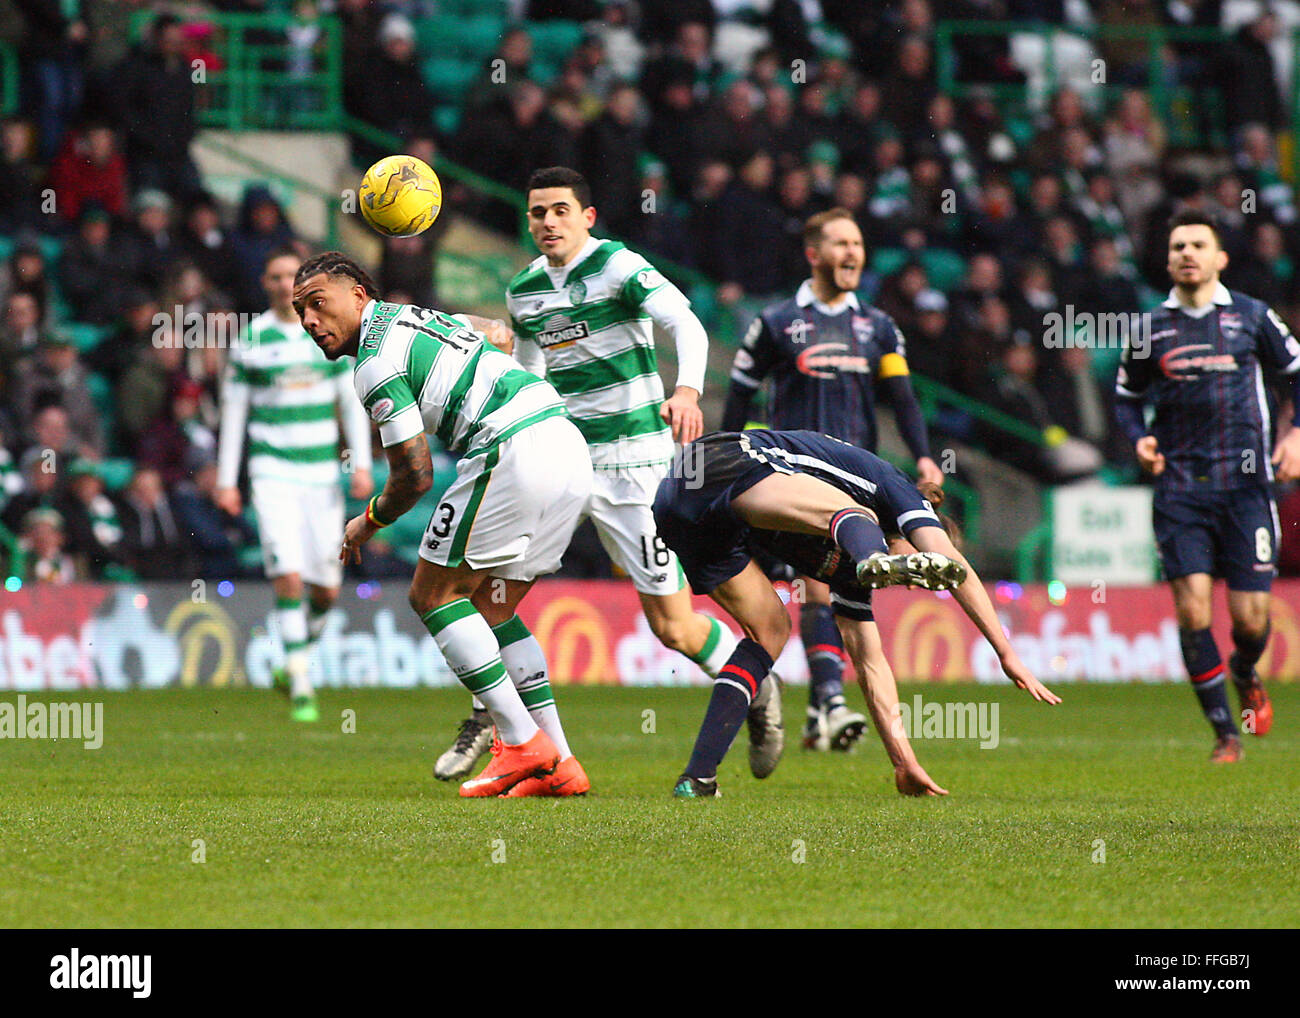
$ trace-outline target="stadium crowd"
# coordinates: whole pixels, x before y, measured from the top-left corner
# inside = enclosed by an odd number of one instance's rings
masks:
[[[1300,3],[1264,5],[1224,0],[676,0],[672,4],[553,0],[487,4],[515,17],[446,122],[432,116],[446,102],[425,80],[418,24],[441,13],[439,0],[235,0],[179,6],[100,0],[14,0],[1,6],[0,33],[19,52],[21,106],[0,125],[0,233],[8,253],[0,283],[0,521],[28,550],[27,578],[233,576],[257,571],[251,524],[216,509],[214,445],[224,350],[160,340],[154,316],[177,307],[197,316],[263,310],[259,278],[265,253],[286,242],[308,251],[270,188],[254,181],[233,210],[206,193],[188,150],[202,97],[193,62],[217,69],[222,56],[204,12],[292,12],[292,27],[260,41],[284,47],[286,67],[317,60],[321,18],[343,23],[344,109],[431,159],[438,153],[515,189],[538,165],[575,165],[591,179],[603,229],[649,254],[715,278],[718,302],[744,323],[757,305],[792,292],[807,274],[799,236],[806,218],[833,205],[852,211],[874,255],[866,295],[901,325],[912,370],[1046,431],[1062,428],[1125,469],[1133,459],[1112,421],[1114,358],[1092,349],[1048,349],[1042,340],[1048,314],[1136,312],[1158,303],[1166,292],[1162,223],[1183,206],[1212,210],[1224,224],[1228,285],[1268,301],[1295,328],[1300,222],[1278,145],[1291,127],[1289,68],[1274,61],[1285,29],[1300,23]],[[995,88],[1028,80],[1005,35],[957,37],[958,99],[939,90],[937,23],[955,18],[1223,29],[1222,43],[1172,42],[1152,65],[1146,42],[1102,37],[1105,88],[1056,87],[1037,111],[1000,104]],[[432,303],[436,235],[387,245],[379,283],[417,302]],[[1200,145],[1175,147],[1153,101],[1152,66],[1166,87],[1219,96],[1215,123],[1198,107]],[[535,73],[531,27],[556,18],[584,23],[580,37],[554,74]],[[1038,445],[987,440],[996,454],[1050,482],[1061,469]],[[515,230],[518,211],[461,196],[489,224]],[[127,27],[134,14],[158,10],[136,42]]]

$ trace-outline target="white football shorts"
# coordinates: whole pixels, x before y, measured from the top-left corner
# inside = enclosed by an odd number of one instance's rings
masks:
[[[251,482],[253,504],[257,517],[265,571],[269,579],[296,572],[305,582],[326,587],[339,587],[342,577],[342,563],[339,559],[345,524],[345,509],[343,493],[339,485],[309,485],[272,478],[254,477]]]

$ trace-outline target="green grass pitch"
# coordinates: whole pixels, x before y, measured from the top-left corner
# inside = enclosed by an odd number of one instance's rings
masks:
[[[674,801],[668,793],[686,758],[708,694],[704,689],[560,688],[557,693],[572,741],[593,780],[593,794],[578,800],[463,800],[429,773],[467,703],[458,691],[326,690],[317,726],[290,726],[283,701],[268,692],[199,690],[104,694],[104,745],[94,752],[67,742],[0,740],[0,924],[7,926],[873,926],[1294,927],[1300,920],[1300,885],[1293,879],[1300,856],[1300,685],[1272,685],[1278,722],[1266,739],[1248,738],[1243,764],[1209,765],[1210,733],[1185,686],[1063,686],[1064,704],[1050,709],[1011,689],[970,685],[905,687],[903,698],[1000,701],[1001,746],[983,751],[973,742],[915,740],[921,761],[952,794],[946,799],[901,799],[874,734],[852,756],[803,753],[794,737],[779,771],[761,784],[748,775],[743,733],[720,771],[721,801]],[[805,690],[790,689],[786,701],[787,733],[797,737]],[[343,711],[355,711],[355,734],[342,732]]]

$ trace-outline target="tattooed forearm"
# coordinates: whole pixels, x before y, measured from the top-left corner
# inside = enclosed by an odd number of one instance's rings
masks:
[[[375,513],[384,522],[395,520],[414,506],[433,484],[433,468],[426,438],[421,434],[403,443],[388,447],[386,451],[389,467],[389,475],[383,491],[375,502]]]

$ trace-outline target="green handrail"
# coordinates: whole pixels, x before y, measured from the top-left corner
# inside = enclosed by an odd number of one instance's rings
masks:
[[[20,99],[20,72],[17,51],[12,45],[7,43],[0,43],[0,116],[10,116],[18,110]]]
[[[0,547],[4,548],[7,553],[8,571],[9,578],[17,578],[20,582],[26,575],[26,552],[18,538],[4,525],[0,523]]]

